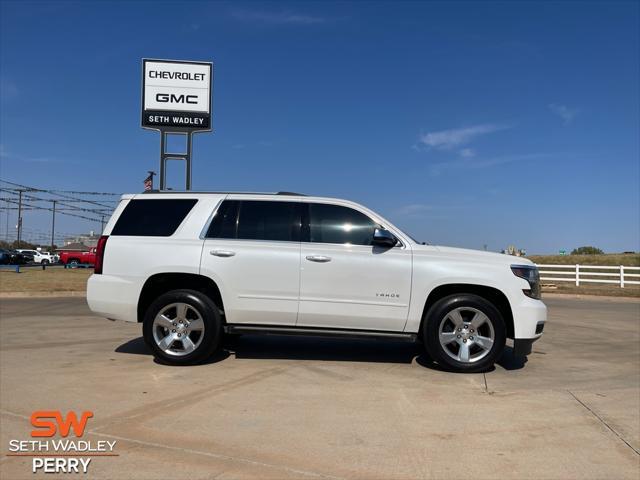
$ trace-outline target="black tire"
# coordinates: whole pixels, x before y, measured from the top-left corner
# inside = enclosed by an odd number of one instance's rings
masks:
[[[50,263],[49,260],[45,259],[44,259],[40,262],[44,265],[48,265]]]
[[[493,366],[502,354],[506,340],[506,329],[502,315],[494,305],[482,297],[472,294],[454,294],[438,300],[425,314],[423,321],[423,338],[428,354],[442,367],[448,370],[471,373],[485,371]],[[494,337],[492,346],[485,355],[476,361],[461,362],[449,355],[445,349],[453,349],[460,340],[455,340],[446,347],[441,344],[439,332],[441,323],[453,312],[461,308],[464,315],[467,308],[479,311],[485,315],[491,323]],[[468,313],[474,313],[470,309]],[[483,328],[489,328],[486,324]],[[481,348],[477,346],[473,348]]]
[[[183,289],[170,291],[160,296],[148,307],[143,320],[143,338],[159,362],[170,365],[191,365],[200,363],[210,357],[220,347],[222,335],[222,321],[218,309],[211,299],[203,293],[192,290]],[[154,338],[153,325],[157,314],[165,307],[173,303],[185,303],[197,311],[204,323],[204,329],[202,341],[192,352],[181,356],[177,356],[165,353],[156,342]]]

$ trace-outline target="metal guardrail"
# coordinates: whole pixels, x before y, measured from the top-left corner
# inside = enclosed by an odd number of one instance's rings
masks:
[[[5,270],[5,271],[14,270],[16,274],[17,273],[20,273],[20,265],[14,265],[8,264],[10,265],[0,265],[0,271]]]
[[[627,285],[640,285],[640,267],[627,266],[621,265],[617,266],[603,265],[584,265],[576,264],[569,265],[537,264],[542,281],[563,282],[571,282],[578,286],[582,283],[616,284],[623,288]]]
[[[44,270],[54,268],[70,269],[77,268],[92,268],[95,266],[92,264],[59,264],[42,264],[20,265],[0,265],[0,271],[4,270],[7,271],[12,271],[16,273],[21,273],[21,270],[38,269]]]

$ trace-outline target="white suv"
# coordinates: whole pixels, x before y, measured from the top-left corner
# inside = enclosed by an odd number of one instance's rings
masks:
[[[87,300],[92,311],[111,319],[142,323],[143,337],[158,359],[169,364],[190,364],[202,362],[220,347],[223,334],[261,334],[306,335],[423,341],[429,355],[444,368],[460,371],[480,371],[489,368],[502,354],[507,337],[514,339],[514,355],[528,355],[533,342],[542,335],[547,309],[540,299],[539,271],[531,261],[500,254],[421,244],[376,213],[354,202],[289,193],[269,194],[230,193],[152,192],[122,197],[97,246],[95,272],[88,281]]]
[[[59,259],[59,256],[50,254],[49,252],[35,250],[25,249],[17,249],[18,252],[23,253],[27,253],[33,256],[35,263],[39,263],[44,265],[57,263]]]

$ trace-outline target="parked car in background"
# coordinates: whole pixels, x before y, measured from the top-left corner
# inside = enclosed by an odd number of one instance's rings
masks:
[[[11,256],[10,252],[8,250],[4,249],[0,249],[0,265],[6,265],[10,264]]]
[[[89,251],[60,251],[60,262],[66,265],[74,266],[75,265],[82,264],[95,265],[96,253],[95,255],[96,249],[94,248],[90,248]]]
[[[32,251],[27,250],[23,251],[19,250],[14,250],[17,254],[21,255],[24,259],[25,263],[33,263],[33,253],[30,252]]]
[[[14,250],[3,249],[3,264],[22,265],[28,263],[28,261],[23,254]],[[5,263],[5,255],[7,262]]]
[[[50,257],[50,262],[55,264],[60,262],[60,255],[56,253],[46,252],[40,252],[46,257]]]
[[[57,263],[59,259],[59,255],[53,255],[48,252],[26,249],[17,249],[17,251],[28,257],[30,257],[33,262],[41,264],[52,264]]]

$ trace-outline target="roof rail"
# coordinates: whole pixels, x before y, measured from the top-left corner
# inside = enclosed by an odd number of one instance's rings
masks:
[[[214,194],[236,194],[259,195],[270,195],[293,196],[308,196],[300,193],[281,191],[282,192],[256,192],[222,191],[196,191],[174,190],[159,190],[155,189],[153,190],[146,190],[140,193],[145,194]]]

